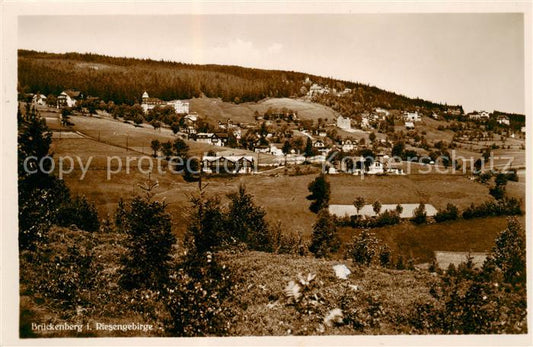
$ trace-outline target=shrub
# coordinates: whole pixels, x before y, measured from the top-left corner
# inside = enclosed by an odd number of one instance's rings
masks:
[[[502,200],[494,201],[487,201],[477,206],[471,203],[471,206],[464,210],[462,215],[464,219],[469,219],[489,216],[514,215],[520,215],[523,213],[520,206],[520,202],[514,198],[503,198]]]
[[[352,242],[348,249],[347,256],[353,260],[356,263],[363,265],[369,266],[373,261],[378,256],[380,248],[380,242],[375,235],[367,230],[363,230],[363,231],[354,237]]]
[[[484,184],[488,182],[491,178],[492,177],[492,173],[491,171],[487,171],[487,172],[482,173],[478,176],[479,182]]]
[[[282,230],[281,226],[282,225],[278,224],[271,229],[271,233],[270,240],[271,238],[272,251],[279,254],[290,254],[305,255],[308,253],[309,247],[308,242],[305,241],[301,232],[299,231],[295,231],[291,229],[287,230]]]
[[[425,209],[425,204],[421,203],[420,203],[418,207],[415,209],[413,217],[410,220],[416,224],[421,224],[426,222],[427,220],[427,215]]]
[[[76,196],[75,198],[62,204],[59,209],[57,214],[56,221],[58,225],[67,227],[71,225],[75,225],[80,229],[93,232],[99,229],[100,224],[97,211],[93,204],[89,203],[85,197],[86,196]]]
[[[526,251],[525,232],[516,218],[509,218],[508,223],[508,227],[500,233],[495,242],[495,245],[491,252],[490,256],[486,262],[502,270],[504,281],[513,284],[521,284],[525,285],[526,277]]]
[[[394,225],[400,223],[401,220],[399,215],[397,212],[393,212],[386,210],[378,216],[375,220],[374,226],[372,227],[378,227],[390,225]]]
[[[435,221],[437,222],[441,222],[451,220],[456,220],[459,216],[458,208],[454,205],[450,203],[448,203],[446,209],[444,210],[439,210],[434,217]]]
[[[428,305],[416,308],[415,314],[411,316],[411,322],[417,331],[429,331],[433,333],[460,334],[523,333],[527,331],[526,316],[527,318],[525,266],[525,234],[523,229],[515,218],[509,220],[508,227],[496,238],[496,244],[480,270],[473,267],[472,257],[468,257],[466,262],[459,265],[456,270],[452,263],[445,274],[441,276],[441,286],[432,289],[432,296],[439,302],[435,305]]]
[[[501,186],[496,185],[496,186],[489,189],[489,191],[490,195],[494,197],[496,200],[500,200],[504,198],[505,196],[505,188]]]
[[[385,244],[381,246],[379,253],[379,261],[380,265],[384,267],[388,267],[391,265],[392,259],[392,253],[390,248]]]
[[[505,175],[508,181],[511,181],[518,182],[519,180],[516,170],[512,170],[508,172]]]
[[[79,231],[72,231],[57,228],[51,230],[49,243],[43,245],[34,251],[21,253],[21,284],[24,283],[25,290],[31,292],[32,296],[36,298],[40,297],[46,299],[48,304],[61,310],[67,316],[73,313],[77,306],[88,307],[94,304],[90,295],[96,284],[96,278],[100,268],[94,261],[94,243],[87,232]]]
[[[171,275],[171,282],[166,292],[165,303],[171,318],[169,324],[171,334],[178,336],[205,336],[212,335],[221,336],[225,335],[229,327],[228,323],[231,316],[231,311],[229,306],[225,304],[231,293],[232,280],[228,269],[216,262],[215,257],[210,251],[202,254],[197,253],[192,256],[176,271]]]
[[[399,214],[395,211],[386,210],[380,214],[376,217],[360,219],[357,215],[346,217],[335,218],[335,223],[340,226],[349,226],[353,228],[375,228],[390,225],[400,224],[401,220]]]
[[[357,331],[361,331],[367,327],[379,328],[381,324],[382,319],[386,316],[384,308],[383,309],[382,299],[374,295],[363,293],[354,297],[353,293],[346,292],[341,298],[340,303],[340,307],[343,313],[345,324],[350,326]]]

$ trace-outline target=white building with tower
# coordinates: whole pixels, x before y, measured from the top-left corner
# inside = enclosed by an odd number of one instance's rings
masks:
[[[180,100],[164,101],[157,98],[153,98],[149,97],[148,93],[145,91],[142,96],[142,101],[141,106],[145,113],[157,106],[172,106],[177,114],[189,114],[189,102],[185,102]]]

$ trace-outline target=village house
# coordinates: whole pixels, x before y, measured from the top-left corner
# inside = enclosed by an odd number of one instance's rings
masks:
[[[42,94],[38,93],[32,97],[32,104],[43,106],[45,106],[47,101],[47,97]]]
[[[405,128],[409,130],[414,129],[415,127],[414,122],[410,121],[406,121],[405,124]]]
[[[327,133],[325,129],[319,129],[318,132],[318,136],[321,137],[326,137],[327,135]]]
[[[421,117],[419,113],[416,111],[414,112],[405,112],[404,115],[404,120],[407,121],[413,122],[417,122],[421,121]]]
[[[275,144],[271,144],[270,146],[269,153],[275,156],[283,156],[284,154],[281,148],[280,150]]]
[[[368,168],[365,173],[371,175],[376,175],[383,174],[384,172],[384,166],[382,162],[377,160],[376,160],[369,165]]]
[[[371,128],[369,117],[368,115],[363,115],[360,126],[361,126],[361,129],[367,129]]]
[[[521,127],[521,132],[525,134],[526,132],[526,127],[524,126]]]
[[[385,117],[390,115],[390,112],[388,110],[381,108],[375,108],[375,113],[377,113],[377,114]]]
[[[506,125],[509,126],[510,124],[510,118],[508,116],[504,115],[499,115],[497,118],[497,122],[502,125]]]
[[[341,148],[343,152],[349,152],[355,149],[354,142],[350,139],[346,139],[348,140],[342,141],[341,145],[343,146]]]
[[[253,156],[217,156],[203,156],[202,161],[202,172],[209,173],[213,173],[246,174],[250,174],[256,172],[256,162]]]
[[[336,95],[341,96],[351,93],[352,90],[349,88],[345,88],[343,91],[338,93],[338,94]]]
[[[228,134],[226,133],[198,133],[195,135],[195,139],[197,142],[204,143],[217,146],[224,146],[227,144]]]
[[[343,116],[339,116],[337,119],[337,127],[338,127],[342,129],[347,130],[351,129],[351,125],[350,118],[344,118]]]
[[[308,93],[306,94],[310,97],[315,96],[313,95],[318,95],[326,93],[329,93],[329,88],[325,87],[323,87],[315,83],[310,88]]]
[[[226,132],[216,132],[215,134],[214,132],[213,143],[214,145],[219,146],[226,146],[228,142],[229,138],[229,134]]]
[[[257,153],[263,153],[268,154],[270,151],[270,146],[264,145],[256,145],[254,148],[254,152]]]
[[[77,104],[77,99],[82,97],[81,91],[65,90],[57,97],[57,106],[58,108],[63,107],[73,107]]]
[[[148,93],[145,91],[142,96],[142,101],[141,106],[145,113],[157,106],[172,106],[177,114],[189,114],[189,102],[184,102],[180,100],[164,101],[157,98],[153,98],[149,97]]]
[[[487,120],[490,118],[490,114],[488,112],[484,111],[479,112],[475,111],[473,112],[468,114],[469,119],[474,120]]]
[[[462,108],[459,106],[455,107],[448,107],[446,111],[447,114],[455,116],[460,116],[462,113]]]
[[[196,112],[192,112],[188,114],[184,117],[184,120],[185,124],[190,125],[194,125],[197,121],[198,120],[198,116]]]
[[[185,125],[187,126],[183,129],[184,133],[189,134],[187,135],[192,135],[197,133],[196,128],[194,126],[190,125]]]

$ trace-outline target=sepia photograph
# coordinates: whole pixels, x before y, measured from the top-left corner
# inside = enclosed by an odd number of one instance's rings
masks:
[[[4,290],[2,304],[15,307],[2,321],[11,320],[12,345],[50,343],[77,345],[105,338],[108,345],[121,338],[149,338],[162,338],[173,343],[238,343],[226,338],[247,337],[250,344],[264,343],[264,338],[284,337],[284,344],[317,345],[317,340],[294,340],[300,337],[326,337],[343,345],[380,342],[372,338],[390,337],[384,344],[398,344],[398,337],[448,337],[513,338],[516,345],[531,344],[528,313],[527,236],[526,119],[531,116],[531,2],[515,2],[516,7],[461,10],[399,10],[399,4],[383,3],[383,11],[340,6],[334,13],[330,4],[300,12],[296,3],[254,8],[248,3],[218,11],[208,5],[167,3],[156,11],[147,4],[107,12],[105,5],[83,11],[82,4],[40,3],[8,11],[12,36],[4,42],[3,107],[4,168],[14,174],[3,177],[3,264],[14,269],[9,297]]]

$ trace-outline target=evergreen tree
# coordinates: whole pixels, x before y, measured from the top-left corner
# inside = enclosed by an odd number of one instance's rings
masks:
[[[123,221],[123,230],[127,235],[126,246],[127,252],[121,260],[123,267],[120,271],[121,275],[120,283],[125,289],[143,288],[156,290],[165,286],[168,282],[172,246],[175,242],[175,238],[171,231],[171,221],[170,216],[166,211],[166,203],[152,200],[151,190],[157,186],[150,181],[145,188],[147,194],[143,197],[136,196],[130,203]]]
[[[496,240],[495,244],[487,261],[488,263],[501,269],[505,281],[512,284],[521,284],[525,285],[526,277],[526,250],[525,231],[515,217],[511,217],[508,221],[508,225],[506,229],[500,233]]]
[[[63,182],[49,173],[52,163],[52,158],[49,154],[51,141],[51,135],[44,121],[35,110],[28,105],[25,114],[20,113],[18,128],[18,197],[19,245],[20,249],[35,249],[38,244],[45,241],[48,232],[57,215],[60,205],[70,199],[70,192]]]
[[[373,210],[377,217],[378,214],[379,216],[379,214],[381,210],[382,206],[380,202],[376,200],[373,204],[373,206],[372,204]]]
[[[153,157],[157,157],[157,153],[160,149],[161,148],[161,144],[159,140],[157,139],[155,139],[151,141],[151,148],[153,152]]]
[[[324,174],[320,174],[317,178],[308,185],[308,190],[312,193],[306,198],[313,201],[310,206],[310,210],[315,213],[317,213],[322,209],[328,207],[330,198],[330,185],[326,178]]]
[[[174,141],[173,146],[174,154],[178,157],[182,158],[186,158],[188,155],[189,146],[185,143],[185,141],[179,138]]]
[[[359,217],[359,213],[362,208],[364,207],[365,203],[365,199],[362,197],[358,197],[354,200],[353,204],[356,209],[357,213],[357,217]]]
[[[272,251],[268,225],[265,219],[266,212],[260,207],[256,206],[251,195],[247,193],[244,185],[240,185],[238,191],[228,195],[230,201],[229,210],[227,216],[227,220],[229,237],[235,237],[239,240],[246,243],[249,248],[262,251]]]
[[[410,219],[416,224],[421,224],[426,222],[427,220],[427,214],[425,209],[425,205],[424,203],[420,203],[419,205],[414,211],[413,217]]]
[[[314,150],[311,138],[308,137],[306,143],[304,153],[305,157],[310,157],[314,155]]]
[[[224,214],[220,205],[220,201],[215,197],[206,198],[202,190],[199,195],[191,197],[190,202],[193,207],[185,237],[185,243],[190,253],[198,254],[202,254],[213,251],[218,247],[224,244],[227,236]]]
[[[309,249],[316,257],[328,257],[339,249],[340,245],[340,240],[337,234],[336,225],[332,217],[327,210],[321,210],[318,214],[317,220],[313,227],[312,240]]]

